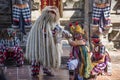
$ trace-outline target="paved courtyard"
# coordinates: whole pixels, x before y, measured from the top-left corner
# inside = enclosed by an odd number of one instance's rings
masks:
[[[62,68],[58,70],[58,69],[54,71],[55,75],[54,77],[50,77],[43,74],[42,71],[42,69],[38,78],[33,78],[31,77],[30,66],[28,65],[24,65],[24,66],[19,68],[17,67],[12,66],[12,67],[10,66],[9,68],[9,66],[4,68],[4,71],[7,78],[7,80],[69,80],[68,69],[67,71],[66,66],[64,62],[61,67]],[[110,53],[112,60],[112,75],[110,76],[101,75],[97,77],[97,80],[120,80],[120,75],[119,77],[120,71],[120,50],[116,50],[118,51],[110,51]],[[62,57],[68,57],[70,49],[70,47],[68,46],[64,47],[63,48],[64,54],[62,54]]]

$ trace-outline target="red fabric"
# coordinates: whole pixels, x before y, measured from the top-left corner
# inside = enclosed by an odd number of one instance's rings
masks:
[[[59,2],[58,1],[60,0],[49,0],[50,3],[48,3],[52,6],[54,6],[58,7]]]
[[[41,2],[41,9],[42,9],[47,6],[49,5],[49,0],[40,0]]]
[[[72,23],[71,24],[70,22],[69,27],[72,27]]]
[[[99,43],[100,41],[100,39],[98,38],[94,38],[91,40],[95,43]]]
[[[75,24],[78,25],[78,24],[77,20]]]
[[[93,58],[97,61],[103,58],[102,54],[98,53],[93,53]]]
[[[41,9],[42,9],[46,6],[55,6],[59,8],[60,4],[60,0],[40,0],[41,2]]]

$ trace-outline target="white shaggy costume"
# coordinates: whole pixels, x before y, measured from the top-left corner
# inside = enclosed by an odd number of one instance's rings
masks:
[[[32,61],[34,60],[40,62],[40,64],[41,64],[45,67],[55,68],[59,68],[61,63],[61,55],[62,51],[61,47],[62,47],[60,42],[62,37],[62,35],[64,31],[64,30],[61,29],[58,24],[59,20],[59,12],[57,8],[52,6],[48,6],[44,8],[41,15],[36,21],[32,27],[32,28],[29,34],[26,47],[26,54],[25,56],[27,60]]]

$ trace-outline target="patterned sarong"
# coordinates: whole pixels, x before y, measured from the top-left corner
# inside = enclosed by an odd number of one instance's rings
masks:
[[[110,19],[110,6],[107,6],[103,8],[100,8],[94,5],[93,7],[93,11],[92,18],[96,20],[100,20],[100,19],[102,15],[101,15],[103,12],[103,15],[106,20],[109,19]]]
[[[15,6],[13,8],[13,26],[11,27],[16,28],[20,28],[20,31],[24,33],[25,34],[26,34],[25,31],[25,27],[31,27],[31,17],[30,8],[28,7],[24,8],[20,8]]]
[[[93,26],[99,26],[99,28],[103,30],[104,28],[102,27],[109,26],[111,25],[110,14],[110,6],[107,6],[103,8],[98,7],[95,5],[93,5],[93,11],[92,15],[93,23],[92,21]]]
[[[107,65],[103,62],[104,63],[99,63],[93,68],[92,72],[95,72],[91,74],[98,74],[103,73]]]
[[[31,23],[31,15],[30,8],[29,7],[23,8],[19,8],[15,6],[13,8],[13,25],[19,25],[21,14],[20,16],[21,12],[25,23],[25,25],[30,25]]]

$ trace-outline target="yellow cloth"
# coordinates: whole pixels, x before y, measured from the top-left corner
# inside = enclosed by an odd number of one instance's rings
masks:
[[[82,59],[80,63],[81,64],[79,68],[79,72],[80,76],[87,78],[90,77],[91,70],[93,69],[90,57],[90,54],[88,52],[87,46],[80,46],[81,58]]]

